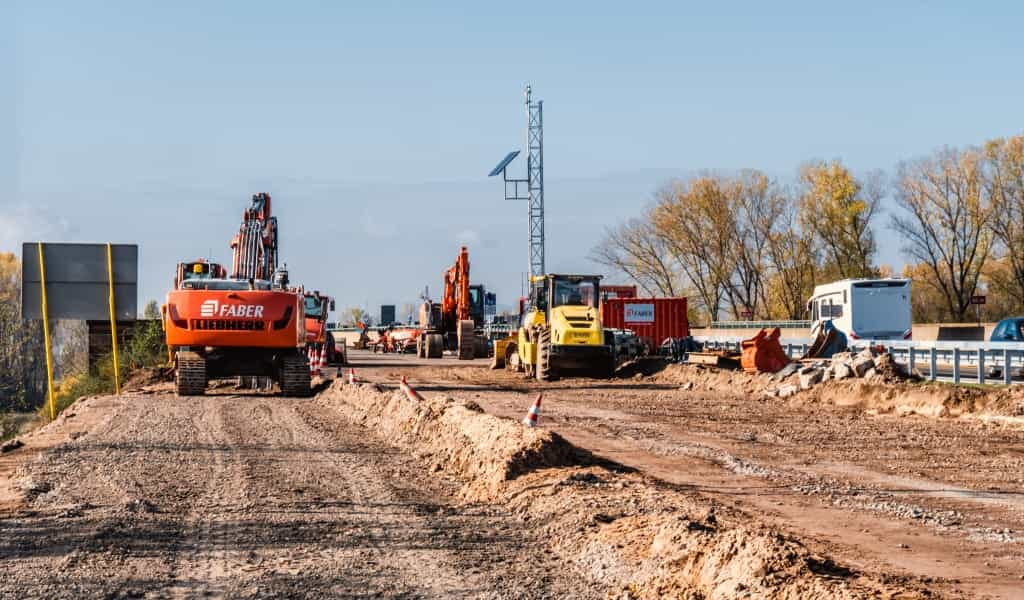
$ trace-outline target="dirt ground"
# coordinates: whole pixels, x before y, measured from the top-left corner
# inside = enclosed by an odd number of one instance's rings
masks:
[[[603,589],[532,549],[538,546],[538,533],[488,505],[465,505],[455,500],[458,482],[431,472],[423,462],[376,439],[370,432],[305,400],[228,394],[180,400],[167,393],[129,394],[120,399],[105,397],[79,402],[59,422],[24,441],[37,451],[0,473],[0,488],[6,489],[0,526],[0,597],[452,597],[601,597]]]
[[[683,368],[609,381],[570,379],[542,385],[502,371],[489,371],[484,363],[351,353],[361,386],[324,383],[318,396],[305,400],[241,394],[223,385],[204,398],[175,398],[166,384],[153,383],[119,397],[97,397],[78,402],[54,423],[23,438],[25,447],[0,456],[0,597],[543,597],[816,598],[1024,597],[1024,426],[1013,420],[935,417],[865,406],[820,393],[787,402],[744,391],[744,382]],[[543,393],[539,430],[527,430],[518,423],[537,394]],[[404,374],[425,400],[404,405],[396,384]]]
[[[915,578],[937,593],[975,597],[1024,598],[1024,426],[1019,418],[989,419],[976,415],[928,417],[851,400],[860,393],[887,398],[876,390],[861,390],[845,384],[800,395],[789,402],[746,391],[746,375],[727,373],[711,377],[694,367],[672,367],[670,371],[607,381],[571,378],[543,385],[503,371],[490,371],[482,362],[457,367],[401,358],[391,365],[366,364],[359,370],[368,380],[395,381],[402,373],[426,396],[439,393],[472,400],[490,413],[520,420],[537,394],[544,392],[540,423],[578,446],[751,515],[795,535],[811,549],[853,568]]]

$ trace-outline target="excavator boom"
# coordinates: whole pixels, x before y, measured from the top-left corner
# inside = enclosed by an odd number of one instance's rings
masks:
[[[243,212],[240,230],[230,242],[230,246],[233,252],[233,278],[270,280],[277,268],[279,250],[277,220],[271,213],[271,198],[269,194],[260,193],[252,196],[251,205]]]

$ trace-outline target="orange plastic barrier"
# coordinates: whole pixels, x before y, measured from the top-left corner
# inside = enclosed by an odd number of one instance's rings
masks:
[[[770,330],[762,329],[752,339],[741,341],[741,365],[744,370],[752,373],[761,372],[774,373],[785,367],[790,361],[780,343],[781,332],[779,328]]]

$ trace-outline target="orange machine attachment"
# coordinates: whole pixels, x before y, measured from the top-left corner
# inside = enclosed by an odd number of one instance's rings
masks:
[[[741,341],[741,365],[745,371],[753,373],[761,372],[774,373],[785,367],[790,361],[780,343],[781,332],[778,327],[771,330],[761,329],[753,338]]]

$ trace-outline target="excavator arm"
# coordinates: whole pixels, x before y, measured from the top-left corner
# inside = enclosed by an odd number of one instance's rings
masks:
[[[230,243],[233,254],[233,278],[270,280],[277,268],[279,250],[277,220],[271,213],[271,198],[269,194],[259,193],[252,196],[251,205],[243,212],[241,225],[239,231]]]

